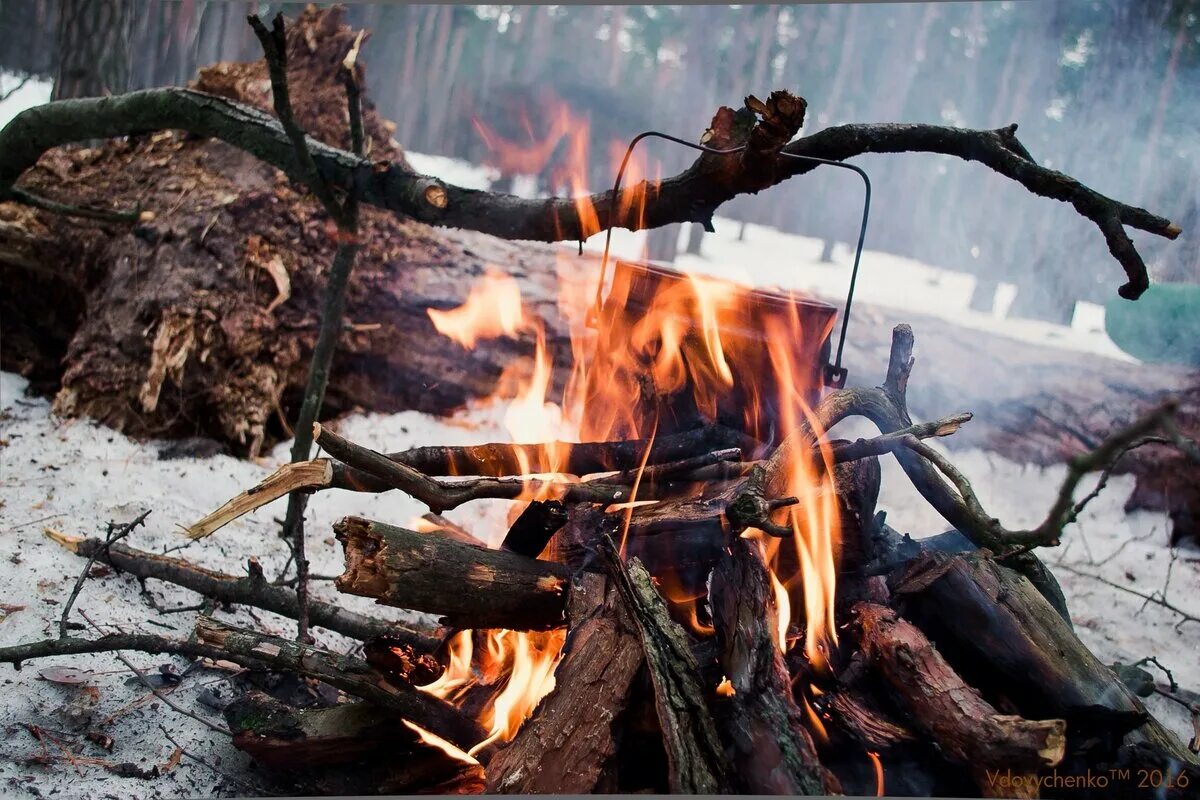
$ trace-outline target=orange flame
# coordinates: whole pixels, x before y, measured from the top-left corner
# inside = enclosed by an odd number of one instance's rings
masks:
[[[460,701],[472,687],[483,686],[500,689],[483,710],[480,721],[489,731],[487,738],[473,746],[468,754],[472,756],[495,741],[511,741],[525,720],[555,685],[554,671],[560,658],[566,631],[522,632],[498,629],[483,631],[485,642],[480,652],[476,654],[472,631],[460,631],[448,642],[449,662],[442,676],[432,683],[417,688],[451,702]],[[479,670],[477,674],[473,663],[475,655],[479,655]]]
[[[476,759],[450,742],[407,720],[401,720],[405,726],[414,731],[422,742],[442,751],[452,758],[468,764],[476,765],[480,764]]]
[[[457,342],[467,349],[472,349],[478,340],[503,336],[515,337],[524,324],[524,320],[519,287],[515,279],[490,267],[482,279],[472,287],[464,304],[449,310],[427,309],[427,313],[438,332]]]
[[[871,751],[867,751],[867,755],[872,763],[874,769],[876,781],[876,791],[875,796],[882,797],[885,795],[884,770],[881,760],[877,753]]]
[[[547,482],[533,482],[535,475],[553,475],[559,484],[580,479],[567,473],[572,442],[647,438],[628,500],[606,510],[623,516],[621,550],[625,551],[635,506],[646,503],[637,494],[660,425],[739,420],[747,433],[763,442],[794,441],[786,456],[786,479],[776,493],[795,496],[799,502],[777,514],[776,524],[792,528],[791,539],[774,538],[753,530],[769,567],[776,619],[775,639],[781,651],[790,649],[789,632],[803,630],[804,653],[816,671],[828,670],[828,651],[835,641],[834,598],[840,531],[829,446],[811,447],[824,436],[811,407],[819,389],[818,354],[832,327],[832,312],[818,325],[800,320],[804,297],[759,292],[724,280],[634,269],[614,269],[604,308],[592,316],[597,277],[565,257],[558,262],[559,310],[570,336],[570,365],[556,364],[542,321],[523,306],[515,279],[490,271],[471,289],[464,305],[448,311],[428,310],[437,331],[469,349],[488,338],[535,333],[533,354],[508,365],[491,400],[504,403],[503,423],[512,442],[532,443],[512,450],[527,484],[509,515],[517,514],[524,502],[545,498]],[[470,752],[510,738],[553,686],[564,634],[493,630],[459,633],[448,643],[449,665],[440,679],[422,689],[456,703],[475,687],[492,695],[479,715],[489,737]],[[599,231],[599,215],[588,194],[588,121],[552,99],[543,136],[537,136],[527,116],[523,120],[526,142],[507,139],[477,119],[474,124],[491,152],[491,162],[510,174],[540,174],[554,189],[569,189],[578,224],[571,222],[570,235]],[[647,197],[657,186],[645,164],[634,159],[627,172],[629,189],[618,198],[618,215],[644,220]],[[697,635],[712,635],[712,627],[700,622],[701,593],[671,586],[671,576],[656,574],[675,614]],[[824,728],[806,698],[803,704],[818,735]],[[565,387],[555,382],[555,367],[569,366]],[[615,145],[611,153],[619,160],[625,148]]]

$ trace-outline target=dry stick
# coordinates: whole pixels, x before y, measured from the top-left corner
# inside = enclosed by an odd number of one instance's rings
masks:
[[[180,752],[184,756],[205,767],[221,778],[236,784],[249,791],[255,796],[272,796],[269,792],[254,784],[245,781],[222,771],[215,766],[188,751],[174,738],[162,724],[158,726],[165,736]]]
[[[225,141],[303,181],[306,176],[305,157],[274,118],[254,108],[185,88],[143,90],[119,96],[61,101],[27,109],[0,130],[0,198],[10,194],[14,182],[48,150],[70,142],[172,129]],[[1146,267],[1123,226],[1175,240],[1182,230],[1164,218],[1102,195],[1071,177],[1035,163],[1016,139],[1016,125],[993,130],[972,130],[933,125],[883,123],[834,126],[794,140],[784,152],[841,161],[867,153],[934,152],[980,163],[1037,195],[1068,203],[1097,226],[1130,280],[1119,291],[1127,298],[1136,298],[1148,285]],[[302,141],[321,175],[338,188],[353,193],[359,200],[433,224],[470,229],[514,240],[573,241],[581,237],[580,198],[522,199],[509,195],[463,189],[417,173],[404,164],[376,165],[366,158],[306,138]],[[638,230],[680,222],[707,222],[722,204],[741,194],[755,192],[816,169],[817,165],[779,156],[766,170],[748,169],[736,155],[724,157],[704,156],[679,175],[660,181],[627,186],[615,205],[609,192],[593,195],[585,201],[594,212],[593,230],[621,227]]]
[[[75,206],[61,203],[36,195],[18,187],[14,187],[11,191],[11,199],[19,203],[60,215],[94,220],[104,222],[133,224],[140,220],[141,212],[139,208],[128,212],[118,212]]]
[[[608,503],[621,502],[625,497],[628,489],[623,485],[612,486],[600,483],[569,483],[512,478],[482,478],[460,481],[444,481],[432,478],[404,464],[392,460],[382,454],[351,442],[317,423],[313,424],[313,436],[318,445],[340,461],[385,482],[424,503],[435,513],[440,513],[472,500],[487,498],[502,499],[515,499],[528,492],[539,494],[545,492],[577,501]]]
[[[153,578],[181,586],[218,602],[252,606],[295,619],[299,613],[298,600],[295,593],[268,583],[260,570],[239,578],[196,566],[184,560],[138,550],[122,544],[107,544],[100,540],[58,535],[51,538],[78,555],[89,557],[89,563],[98,560],[143,580]],[[309,609],[311,623],[359,640],[367,640],[384,635],[401,640],[420,652],[434,652],[439,640],[401,625],[354,613],[335,604],[313,601]]]
[[[459,475],[484,475],[498,478],[509,477],[510,481],[457,481],[438,485],[454,487],[456,505],[468,499],[487,498],[513,499],[527,488],[575,502],[612,502],[637,472],[627,469],[577,484],[537,480],[513,474],[522,469],[514,454],[520,450],[531,456],[532,469],[537,470],[536,454],[555,448],[570,449],[566,471],[580,474],[611,466],[624,466],[636,453],[635,446],[640,445],[645,453],[645,439],[604,443],[489,444],[461,447],[424,447],[383,455],[386,459],[424,474],[446,474],[460,468]],[[420,483],[419,475],[391,470],[372,457],[372,472],[325,458],[288,464],[186,529],[186,535],[193,539],[205,538],[234,520],[291,492],[336,489],[376,493],[398,488],[397,481]],[[711,452],[688,455],[690,449],[731,443],[738,437],[724,429],[712,426],[656,439],[643,478],[642,495],[653,499],[660,487],[668,495],[681,483],[742,477],[760,462],[733,462],[735,447],[721,447]],[[915,424],[896,432],[871,439],[832,444],[832,461],[840,463],[894,451],[894,442],[907,433],[922,438],[950,435],[971,418],[971,413],[962,413],[933,422]],[[367,455],[361,446],[345,443],[343,453],[361,463]],[[387,470],[390,478],[378,477],[378,470]]]
[[[156,697],[173,710],[183,715],[191,718],[203,724],[210,729],[227,736],[232,735],[228,729],[183,708],[162,692],[150,682],[145,673],[125,657],[123,653],[118,650],[113,653],[121,662],[133,672],[144,686]],[[103,635],[103,630],[82,609],[80,613],[96,632]]]
[[[918,490],[948,522],[979,546],[1001,553],[1012,549],[1057,545],[1064,526],[1071,521],[1074,507],[1073,492],[1084,475],[1105,468],[1134,443],[1169,420],[1177,401],[1168,400],[1123,430],[1118,431],[1092,451],[1069,460],[1068,473],[1044,522],[1032,530],[1008,530],[982,507],[969,481],[950,461],[916,436],[902,435],[886,443]],[[831,393],[815,408],[814,417],[825,431],[842,419],[854,415],[866,417],[887,435],[912,425],[906,406],[906,389],[912,366],[913,335],[911,327],[903,323],[894,329],[887,378],[881,387],[844,389]],[[772,533],[766,499],[785,488],[789,459],[812,448],[817,440],[810,422],[805,419],[767,460],[754,468],[743,486],[729,493],[728,519],[737,527],[759,527]]]
[[[71,610],[90,572],[91,568],[102,550],[106,550],[116,542],[128,535],[138,526],[144,523],[147,516],[152,512],[148,509],[131,522],[118,526],[110,522],[108,528],[105,541],[101,547],[92,552],[88,560],[80,574],[64,607],[59,624],[59,634],[61,638],[66,638],[68,634],[68,618]]]
[[[336,223],[338,229],[337,246],[326,289],[319,332],[309,367],[304,396],[295,428],[296,432],[291,453],[292,462],[307,461],[312,443],[309,434],[323,403],[333,356],[343,323],[346,287],[360,245],[358,239],[358,202],[351,193],[340,204],[316,165],[304,132],[295,119],[287,80],[287,38],[282,14],[276,14],[270,32],[255,14],[247,18],[263,48],[271,82],[275,112],[293,146],[307,184]],[[305,536],[303,518],[308,496],[294,492],[290,497],[282,535],[292,542],[297,568],[296,590],[299,607],[297,634],[299,640],[308,641],[308,562],[305,552]],[[352,145],[355,155],[362,156],[364,143],[360,92],[355,73],[360,36],[342,64],[341,74],[346,88]]]
[[[1156,604],[1180,616],[1181,620],[1175,625],[1177,629],[1187,622],[1200,623],[1200,617],[1195,616],[1172,604],[1157,594],[1147,594],[1109,580],[1099,575],[1082,570],[1059,561],[1054,563],[1054,569],[1061,569],[1074,574],[1094,580],[1113,588],[1142,599],[1148,603]]]

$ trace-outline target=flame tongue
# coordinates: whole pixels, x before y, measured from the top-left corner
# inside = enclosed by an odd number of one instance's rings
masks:
[[[765,445],[801,441],[782,454],[786,469],[777,493],[798,497],[799,504],[779,512],[775,522],[793,529],[791,539],[770,538],[755,531],[769,568],[778,621],[776,643],[786,652],[802,627],[804,652],[816,673],[828,669],[828,646],[836,640],[833,616],[839,525],[828,446],[813,453],[809,443],[824,436],[811,408],[819,390],[817,365],[834,316],[798,296],[756,292],[732,282],[622,264],[616,269],[605,306],[591,328],[588,321],[597,284],[578,278],[578,262],[559,263],[559,311],[570,333],[571,364],[556,363],[542,322],[524,308],[516,281],[491,270],[471,289],[464,305],[447,311],[428,310],[436,330],[470,350],[486,338],[532,337],[534,354],[506,370],[491,401],[504,403],[503,421],[512,442],[547,443],[512,448],[523,475],[554,474],[561,482],[579,479],[567,473],[571,446],[562,442],[646,439],[708,422],[737,426]],[[479,720],[490,733],[471,753],[498,741],[509,741],[553,686],[565,632],[531,633],[491,630],[458,632],[448,643],[449,663],[442,677],[421,689],[456,703],[475,690],[491,694]],[[526,118],[524,140],[507,139],[479,121],[475,125],[503,172],[547,175],[553,191],[567,186],[575,199],[575,219],[559,227],[585,237],[600,227],[587,193],[587,123],[553,101],[543,115],[549,129],[540,139]],[[665,588],[674,613],[700,637],[714,632],[699,616],[703,593]],[[618,214],[640,214],[655,181],[636,183],[638,189],[622,193]],[[623,516],[622,549],[641,545],[626,539],[637,489],[626,502],[607,510]],[[541,499],[531,482],[511,514],[520,513],[520,502]],[[649,445],[640,457],[637,483],[650,455]],[[555,368],[569,376],[559,395]],[[629,175],[647,175],[646,165],[633,163]]]

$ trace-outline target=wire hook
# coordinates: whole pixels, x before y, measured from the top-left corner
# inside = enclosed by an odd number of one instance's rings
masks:
[[[848,372],[841,364],[851,310],[869,218],[872,189],[870,179],[866,172],[857,166],[839,161],[792,153],[781,150],[779,156],[816,164],[838,167],[856,172],[863,180],[865,191],[863,212],[834,364],[825,366],[825,383],[835,388],[843,388]],[[694,150],[715,155],[727,155],[743,151],[746,145],[723,149],[713,148],[690,142],[674,136],[657,131],[647,131],[637,135],[630,141],[617,173],[610,199],[608,221],[594,306],[592,310],[593,320],[598,320],[603,302],[603,292],[610,255],[612,231],[615,223],[619,195],[625,172],[633,152],[637,145],[646,138],[657,138],[672,142]]]

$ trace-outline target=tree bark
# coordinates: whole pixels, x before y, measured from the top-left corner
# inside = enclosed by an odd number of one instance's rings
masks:
[[[443,624],[459,628],[505,628],[515,630],[541,630],[562,627],[569,594],[569,569],[552,562],[536,560],[507,552],[476,547],[439,536],[418,533],[356,517],[347,517],[334,526],[338,540],[343,544],[347,567],[335,584],[340,591],[375,598],[379,603],[444,615]]]
[[[722,701],[721,730],[743,790],[753,794],[816,795],[838,793],[837,780],[820,765],[811,737],[805,728],[804,714],[793,699],[790,676],[777,645],[777,615],[766,565],[755,541],[735,537],[711,578],[710,602],[721,651],[721,665],[734,693]]]
[[[52,100],[108,96],[127,92],[130,83],[131,49],[134,9],[130,0],[59,0],[59,24],[57,41],[58,67],[51,96]]]
[[[595,791],[618,749],[616,727],[629,701],[633,680],[644,661],[636,627],[616,588],[596,573],[581,576],[583,589],[573,592],[568,613],[570,633],[564,648],[565,655],[555,672],[555,690],[543,700],[535,716],[524,724],[515,739],[488,762],[487,776],[489,792],[512,794],[589,794]]]

